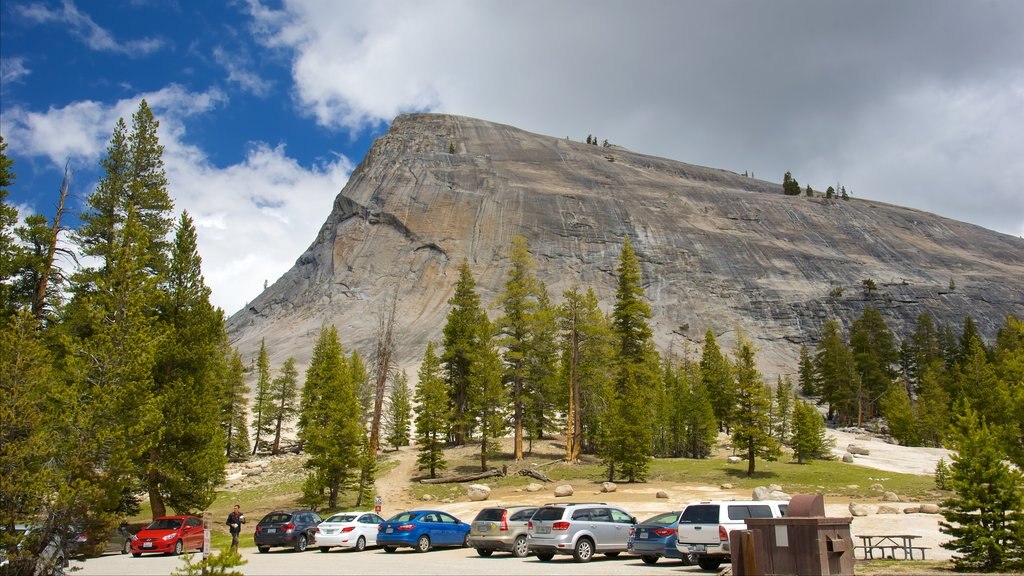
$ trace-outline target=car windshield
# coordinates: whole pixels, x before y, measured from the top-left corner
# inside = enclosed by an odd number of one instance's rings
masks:
[[[164,518],[153,520],[153,522],[147,527],[147,530],[177,530],[181,525],[182,519]]]
[[[643,521],[642,524],[668,525],[676,522],[680,512],[674,511],[672,512],[668,512],[656,515]]]
[[[260,520],[259,524],[262,525],[288,522],[291,518],[291,514],[280,513],[272,514],[269,514]]]
[[[356,516],[351,514],[337,514],[330,517],[325,521],[328,523],[337,523],[352,522]]]

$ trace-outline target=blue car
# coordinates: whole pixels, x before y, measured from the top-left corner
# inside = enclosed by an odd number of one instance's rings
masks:
[[[692,560],[688,554],[678,551],[676,544],[678,525],[680,511],[673,511],[658,514],[633,527],[630,533],[627,548],[629,553],[639,555],[645,564],[654,565],[660,557],[681,559],[684,566],[692,564]]]
[[[414,510],[400,513],[393,516],[379,526],[377,542],[387,553],[393,553],[399,547],[411,547],[420,552],[426,552],[434,547],[449,546],[468,547],[470,525],[445,512],[433,510]]]

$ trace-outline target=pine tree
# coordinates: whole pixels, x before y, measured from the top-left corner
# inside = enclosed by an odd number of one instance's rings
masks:
[[[819,394],[814,371],[814,362],[806,345],[801,345],[799,354],[798,383],[802,394],[807,397],[813,397]]]
[[[799,196],[801,192],[798,181],[792,177],[791,173],[788,170],[784,175],[782,186],[784,194],[788,196]]]
[[[684,430],[684,448],[683,456],[691,458],[706,458],[710,457],[717,441],[718,425],[715,419],[714,410],[706,388],[699,374],[699,368],[695,369],[686,367],[683,372],[686,381],[690,383],[688,391],[682,402],[685,411]]]
[[[526,383],[530,384],[526,392],[525,419],[524,425],[530,440],[527,452],[532,453],[533,439],[542,438],[545,430],[555,429],[554,415],[559,390],[558,377],[558,310],[551,302],[545,285],[541,281],[537,309],[532,318],[531,329],[533,335],[531,343],[531,352],[528,358]]]
[[[488,319],[481,306],[479,296],[467,261],[463,260],[459,269],[459,276],[454,293],[448,302],[451,307],[443,331],[443,353],[441,357],[453,412],[451,416],[451,439],[457,445],[464,445],[472,429],[469,401],[469,376],[473,357],[479,347],[477,327]]]
[[[509,399],[512,408],[513,454],[515,461],[521,461],[523,457],[524,422],[526,418],[526,407],[530,391],[540,388],[538,383],[528,381],[530,375],[530,360],[534,355],[534,318],[538,313],[539,283],[532,273],[533,263],[530,257],[527,240],[521,236],[514,236],[508,260],[510,265],[503,291],[498,298],[502,306],[503,315],[496,322],[504,367],[503,378],[509,389]]]
[[[824,325],[821,340],[816,348],[815,359],[815,380],[821,395],[820,403],[828,403],[828,417],[848,424],[851,420],[856,408],[855,393],[857,388],[853,355],[842,336],[838,322],[829,319]]]
[[[939,374],[943,371],[941,359],[936,359],[921,372],[920,383],[915,414],[917,430],[922,445],[941,447],[944,435],[951,421],[950,414],[950,400],[939,380]]]
[[[294,357],[289,357],[282,366],[280,374],[272,380],[269,398],[270,411],[267,415],[273,426],[273,438],[271,453],[275,455],[280,454],[282,434],[288,431],[288,422],[294,418],[298,411],[297,401],[298,387],[298,373],[295,367],[295,361]]]
[[[1000,381],[1007,383],[1009,400],[1004,415],[1006,419],[1003,425],[1006,435],[1005,444],[1009,458],[1019,468],[1024,469],[1024,321],[1009,313],[1001,326],[998,330],[993,354],[994,358],[993,364]]]
[[[396,373],[390,392],[384,419],[386,435],[386,443],[396,450],[403,446],[408,446],[410,441],[412,411],[411,394],[407,376],[404,371]]]
[[[718,346],[712,331],[708,329],[705,334],[705,342],[700,363],[700,372],[714,410],[715,418],[718,423],[720,431],[729,432],[733,421],[733,410],[735,406],[736,396],[735,381],[731,372],[731,367],[728,361],[722,354]]]
[[[494,345],[491,335],[492,328],[489,322],[485,322],[478,327],[480,333],[477,340],[480,344],[471,362],[469,383],[470,413],[478,428],[481,442],[480,453],[480,461],[481,471],[487,471],[488,458],[497,454],[499,438],[503,437],[506,430],[505,417],[508,398],[502,382],[502,370],[501,359]]]
[[[247,397],[249,389],[245,382],[245,371],[241,355],[235,350],[226,350],[222,353],[227,357],[222,378],[223,378],[221,402],[221,425],[225,441],[226,455],[229,461],[237,461],[245,459],[250,453],[247,412]]]
[[[881,400],[881,412],[886,421],[892,436],[904,446],[916,446],[920,444],[920,440],[918,432],[917,419],[911,404],[911,400],[904,386],[894,384]]]
[[[850,347],[852,351],[860,385],[856,390],[857,412],[857,421],[858,427],[863,420],[873,418],[875,414],[875,402],[888,391],[895,377],[894,368],[898,362],[898,354],[893,337],[880,313],[875,309],[868,306],[853,324],[850,339]]]
[[[562,365],[559,378],[562,386],[567,426],[566,462],[578,462],[582,451],[596,449],[599,440],[603,435],[602,423],[607,419],[608,401],[611,397],[611,375],[606,365],[614,362],[615,354],[611,330],[592,289],[583,294],[575,287],[563,293],[564,302],[559,309],[558,320],[560,333]]]
[[[953,563],[956,570],[989,572],[1023,569],[1024,565],[1024,478],[1019,471],[1011,468],[1003,461],[1004,455],[1000,449],[1001,430],[993,428],[968,405],[962,402],[951,438],[952,448],[956,451],[952,456],[947,483],[956,494],[940,504],[945,521],[940,521],[940,530],[952,537],[941,546],[955,552]]]
[[[426,471],[432,479],[446,468],[443,449],[445,444],[445,438],[450,420],[448,416],[448,396],[440,360],[436,354],[434,342],[428,342],[418,375],[419,380],[413,401],[419,406],[415,418],[416,435],[419,452],[417,459],[418,469]]]
[[[796,400],[793,417],[793,429],[789,444],[799,464],[810,460],[826,458],[829,452],[829,445],[826,440],[824,421],[812,403]]]
[[[744,454],[748,462],[747,476],[752,476],[755,471],[755,457],[761,457],[768,460],[777,460],[779,453],[779,444],[772,434],[769,413],[771,406],[771,396],[769,387],[763,382],[763,376],[756,370],[753,346],[742,337],[738,342],[735,354],[736,388],[735,425],[732,435],[733,445]]]
[[[608,429],[609,442],[605,447],[604,457],[609,469],[609,478],[613,478],[616,465],[621,466],[621,472],[630,482],[645,481],[649,465],[649,456],[652,444],[652,433],[649,422],[651,414],[650,389],[658,384],[658,359],[653,344],[653,333],[648,323],[652,315],[650,307],[644,299],[640,264],[628,237],[625,237],[618,267],[618,284],[612,318],[612,324],[616,342],[618,364],[615,377],[611,424]]]
[[[786,445],[792,428],[793,397],[793,384],[788,376],[784,379],[779,375],[777,382],[775,393],[774,408],[774,428],[776,437],[780,445]]]
[[[261,339],[261,344],[256,363],[256,373],[257,377],[253,402],[253,419],[252,423],[253,435],[252,455],[256,454],[266,441],[264,437],[270,434],[272,422],[271,415],[273,407],[269,356],[266,349],[265,339]]]
[[[303,490],[303,500],[313,506],[326,498],[328,508],[336,508],[341,494],[351,488],[353,483],[359,479],[365,465],[365,453],[366,431],[359,418],[359,403],[357,383],[353,380],[350,362],[345,356],[335,326],[322,328],[307,369],[298,423],[299,437],[309,458],[305,466],[309,470]]]

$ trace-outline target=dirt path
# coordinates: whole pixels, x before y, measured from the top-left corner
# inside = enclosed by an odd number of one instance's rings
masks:
[[[377,492],[382,497],[383,503],[382,514],[386,517],[395,512],[414,506],[410,491],[412,483],[411,479],[417,474],[416,460],[417,456],[417,449],[415,445],[410,445],[388,453],[388,457],[399,463],[386,474],[376,479]]]

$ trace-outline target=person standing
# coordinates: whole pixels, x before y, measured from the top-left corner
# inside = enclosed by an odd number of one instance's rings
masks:
[[[245,522],[245,517],[240,511],[240,506],[235,504],[232,511],[227,518],[227,524],[232,537],[231,548],[237,550],[239,537],[241,531],[241,527]]]

